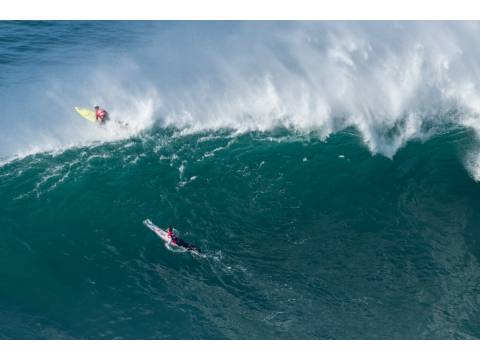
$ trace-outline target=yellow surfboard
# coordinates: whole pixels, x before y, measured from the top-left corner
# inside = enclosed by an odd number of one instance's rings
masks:
[[[81,116],[87,120],[94,123],[98,121],[96,119],[95,112],[94,111],[86,108],[83,108],[75,107],[75,109],[78,113]]]

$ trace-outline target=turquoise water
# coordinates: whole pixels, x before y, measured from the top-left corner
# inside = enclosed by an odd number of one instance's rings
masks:
[[[62,79],[73,79],[76,67],[94,72],[103,62],[96,57],[80,62],[77,57],[94,42],[113,58],[152,51],[152,38],[187,44],[160,61],[189,72],[214,68],[213,64],[175,56],[204,45],[215,36],[228,44],[242,28],[246,38],[267,27],[272,33],[297,26],[291,23],[139,23],[99,22],[21,23],[0,22],[0,50],[2,82],[0,103],[10,112],[0,120],[8,131],[1,137],[0,194],[0,338],[11,339],[464,339],[479,338],[480,268],[480,189],[469,161],[477,146],[476,129],[460,123],[461,110],[424,118],[422,128],[428,136],[411,136],[390,154],[397,133],[406,134],[404,119],[389,125],[378,123],[377,140],[367,140],[363,127],[346,125],[326,135],[321,126],[300,126],[290,119],[287,125],[276,115],[266,123],[264,109],[270,101],[252,104],[258,110],[241,120],[227,120],[228,126],[216,126],[226,119],[205,111],[216,121],[188,119],[168,107],[147,116],[154,119],[126,132],[93,128],[74,114],[64,115],[62,132],[51,128],[35,111],[54,97],[64,102],[50,102],[49,109],[55,113],[71,103]],[[134,85],[123,92],[101,93],[91,97],[115,104],[115,95],[124,99],[127,93],[138,101],[149,93],[134,84],[152,71],[155,58],[144,56],[133,66],[118,62],[119,67],[133,71],[122,79]],[[187,242],[200,246],[206,258],[167,250],[160,239],[141,223],[147,217],[161,227],[173,226]],[[193,106],[180,78],[170,95],[157,88],[164,100],[174,93]],[[232,91],[212,72],[209,91]],[[252,77],[261,70],[235,63]],[[20,103],[26,105],[18,115],[12,110]],[[344,123],[346,119],[333,117],[332,124]],[[185,34],[198,37],[193,46]],[[238,99],[227,102],[230,108],[238,106]],[[173,82],[179,74],[164,75]],[[40,87],[49,91],[32,96]],[[199,104],[192,116],[204,110]],[[246,124],[263,125],[239,129]],[[135,125],[134,114],[128,120]]]

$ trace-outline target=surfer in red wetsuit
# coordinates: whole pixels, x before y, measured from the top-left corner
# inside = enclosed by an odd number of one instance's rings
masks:
[[[95,112],[96,120],[101,123],[99,124],[103,124],[108,120],[109,120],[108,112],[104,109],[100,108],[99,106],[95,106],[95,108],[94,106]]]
[[[174,244],[178,246],[183,247],[188,250],[192,250],[197,252],[199,253],[201,252],[199,248],[193,245],[187,243],[181,239],[176,236],[173,232],[172,228],[170,227],[169,226],[167,233],[168,237],[171,241]]]

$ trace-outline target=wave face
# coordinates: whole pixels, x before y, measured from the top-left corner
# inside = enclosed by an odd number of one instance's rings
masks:
[[[0,168],[0,223],[2,242],[0,320],[1,337],[8,338],[304,338],[479,338],[478,315],[480,193],[478,186],[469,176],[458,157],[472,141],[473,134],[462,131],[450,133],[425,143],[410,143],[391,160],[369,154],[357,132],[346,131],[333,136],[327,142],[286,133],[236,135],[216,131],[186,136],[172,130],[158,130],[127,140],[95,146],[75,148],[59,153],[44,153],[13,161]],[[207,258],[169,252],[155,235],[141,224],[148,217],[162,227],[175,226],[186,240],[201,247]]]
[[[0,233],[0,338],[152,339],[479,339],[480,211],[478,124],[478,23],[447,22],[0,22]],[[206,258],[170,251],[141,222],[147,217],[161,227],[174,226],[186,241],[200,246]],[[93,127],[72,111],[73,106],[90,106],[96,103],[105,106],[114,117],[130,123],[128,129]]]

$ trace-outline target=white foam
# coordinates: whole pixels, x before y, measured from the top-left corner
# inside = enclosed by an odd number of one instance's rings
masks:
[[[475,153],[477,154],[470,154],[467,158],[465,162],[466,164],[466,168],[468,169],[471,176],[476,182],[480,182],[480,153]]]
[[[159,121],[163,126],[174,126],[182,131],[178,135],[229,128],[235,133],[250,131],[268,131],[280,126],[302,133],[315,132],[323,139],[336,132],[351,126],[357,128],[370,151],[391,157],[411,139],[425,139],[435,133],[435,128],[449,121],[455,121],[480,133],[480,67],[479,24],[470,22],[335,22],[246,23],[177,25],[166,32],[150,33],[151,41],[139,54],[132,50],[119,59],[101,61],[93,68],[59,75],[47,85],[48,104],[65,115],[60,119],[39,124],[27,123],[28,130],[17,134],[8,146],[18,153],[72,146],[80,143],[112,141],[135,135]],[[74,105],[92,106],[98,104],[110,110],[112,116],[130,124],[127,130],[111,125],[101,129],[81,120],[71,110]],[[455,119],[444,116],[454,108],[461,116]],[[77,78],[94,80],[80,82]]]
[[[353,126],[359,130],[365,142],[372,152],[391,157],[411,139],[424,139],[432,134],[432,125],[428,133],[424,130],[425,122],[432,122],[433,128],[446,120],[443,116],[454,107],[465,114],[480,114],[480,84],[473,74],[480,73],[476,60],[480,55],[477,39],[479,34],[478,24],[466,23],[415,23],[301,23],[282,26],[276,24],[244,25],[228,40],[236,46],[224,48],[221,40],[212,57],[198,56],[195,60],[209,71],[196,74],[188,84],[177,84],[174,94],[164,89],[158,90],[163,102],[158,108],[165,125],[178,127],[185,134],[199,131],[229,128],[238,132],[253,131],[267,131],[280,126],[303,132],[317,131],[322,139],[337,131]]]

